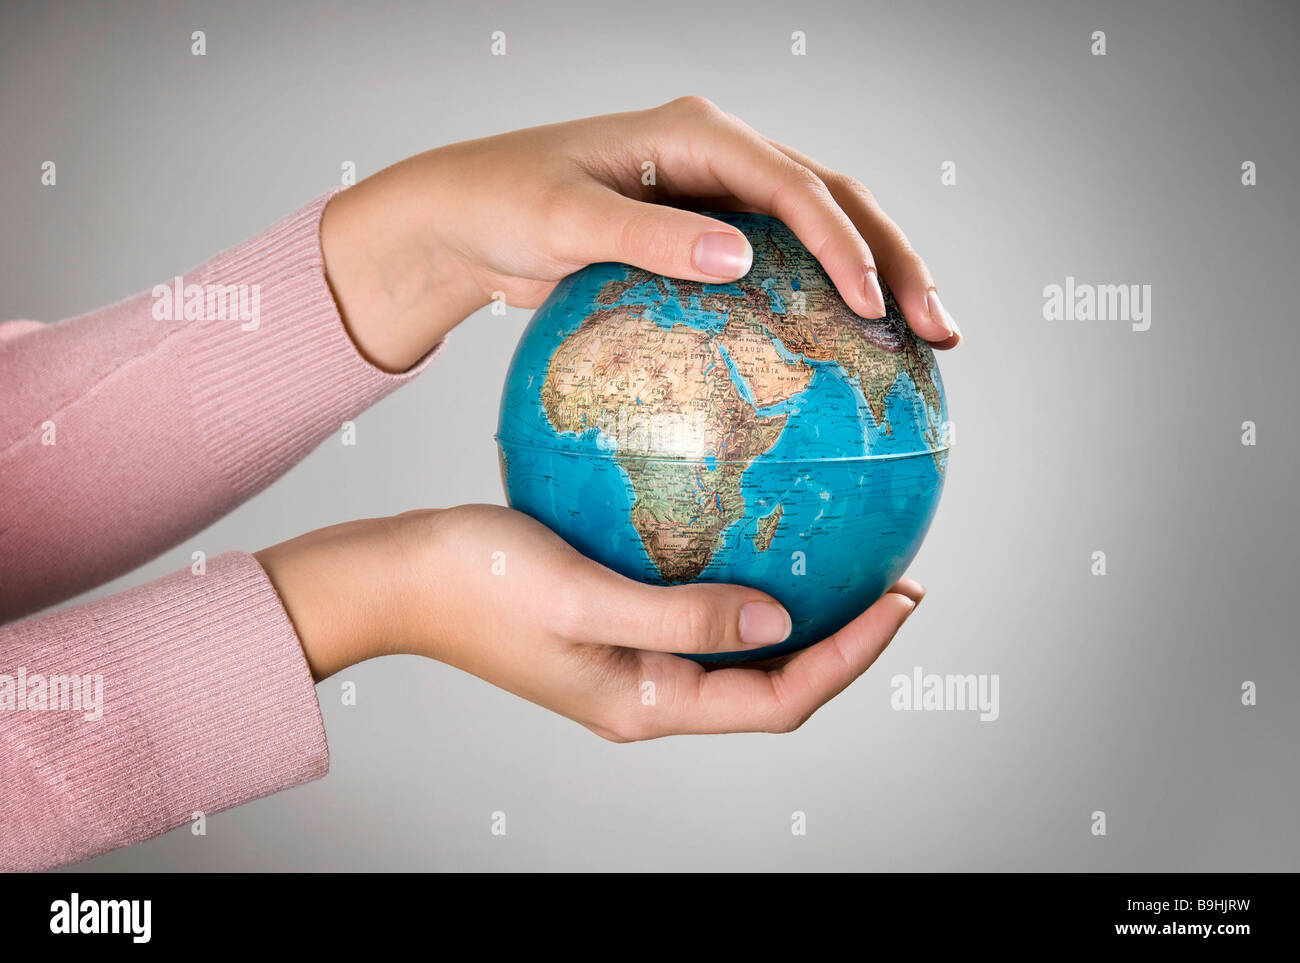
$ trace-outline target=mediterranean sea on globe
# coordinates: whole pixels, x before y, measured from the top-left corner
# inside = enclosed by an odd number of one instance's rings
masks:
[[[947,466],[949,419],[939,372],[930,347],[911,332],[887,289],[887,317],[865,321],[848,308],[817,261],[782,222],[762,214],[710,214],[744,231],[755,250],[751,272],[735,283],[713,285],[670,279],[622,264],[593,264],[562,280],[535,314],[519,341],[504,387],[497,437],[508,504],[548,526],[579,551],[626,576],[650,583],[729,582],[761,589],[787,606],[794,629],[786,642],[749,651],[689,656],[704,663],[765,659],[809,646],[843,627],[886,592],[913,559],[936,511]]]

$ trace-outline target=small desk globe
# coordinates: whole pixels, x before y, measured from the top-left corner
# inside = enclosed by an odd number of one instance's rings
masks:
[[[947,464],[948,411],[939,372],[930,347],[911,332],[888,290],[886,318],[864,321],[846,305],[815,258],[780,220],[755,213],[711,214],[745,232],[755,250],[752,270],[737,283],[716,285],[674,280],[622,264],[593,264],[562,280],[528,323],[507,372],[496,439],[508,504],[549,527],[579,551],[626,576],[649,583],[728,582],[760,589],[787,606],[794,628],[786,642],[745,652],[689,656],[701,662],[737,662],[768,658],[801,649],[837,631],[877,600],[902,574],[918,550],[937,508]]]

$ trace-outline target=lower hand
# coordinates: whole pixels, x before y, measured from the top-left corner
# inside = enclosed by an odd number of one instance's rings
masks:
[[[835,635],[770,667],[707,669],[671,653],[700,653],[750,649],[781,641],[790,631],[785,609],[762,592],[733,585],[697,584],[663,587],[640,584],[582,556],[541,524],[515,511],[494,506],[473,505],[349,523],[315,532],[257,553],[297,629],[314,676],[319,680],[365,658],[391,653],[414,653],[438,659],[576,721],[605,738],[622,743],[673,734],[792,730],[869,668],[920,601],[924,589],[905,578],[863,614]]]

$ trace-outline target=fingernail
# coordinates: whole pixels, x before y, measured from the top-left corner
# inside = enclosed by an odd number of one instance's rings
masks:
[[[871,319],[883,318],[887,312],[885,305],[884,296],[874,267],[867,267],[865,274],[865,295],[868,306],[874,313],[870,313],[866,316]]]
[[[927,292],[927,309],[931,320],[945,331],[949,337],[961,334],[955,322],[943,306],[935,289],[930,287]]]
[[[785,640],[790,634],[792,630],[791,618],[784,608],[776,603],[761,601],[752,601],[744,605],[740,611],[738,628],[741,641],[744,645],[758,646],[775,644]]]
[[[747,239],[742,235],[714,232],[702,235],[697,239],[693,251],[693,261],[696,268],[703,274],[730,280],[737,279],[747,274],[752,264],[753,252]]]

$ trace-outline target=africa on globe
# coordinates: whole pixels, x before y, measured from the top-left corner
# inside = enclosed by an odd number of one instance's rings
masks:
[[[628,577],[651,583],[728,582],[764,590],[788,608],[794,628],[786,642],[749,651],[690,656],[706,663],[767,658],[806,647],[839,630],[881,596],[901,575],[918,550],[937,508],[947,465],[949,414],[932,349],[911,331],[887,289],[885,318],[865,320],[849,309],[817,261],[780,220],[759,214],[711,214],[745,232],[755,252],[751,271],[736,283],[708,284],[675,280],[617,263],[591,265],[562,280],[535,314],[522,336],[505,379],[497,437],[508,504],[547,525],[579,551]]]

